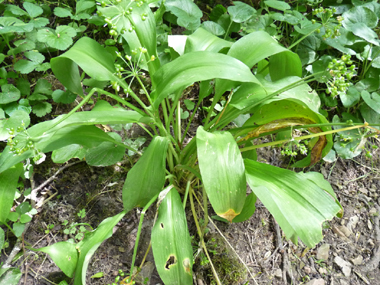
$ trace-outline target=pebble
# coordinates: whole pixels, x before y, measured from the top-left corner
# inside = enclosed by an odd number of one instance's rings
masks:
[[[367,195],[368,194],[368,190],[365,188],[359,188],[359,191],[364,194]]]
[[[325,285],[325,281],[321,278],[317,279],[313,279],[306,283],[305,285]]]
[[[274,273],[274,276],[277,278],[282,279],[282,270],[280,269],[276,269]]]
[[[352,232],[353,232],[359,220],[359,217],[355,215],[351,217],[350,216],[349,221],[347,225],[347,228]]]
[[[347,237],[348,237],[353,233],[345,226],[338,226],[337,228]]]
[[[372,230],[373,228],[372,224],[370,220],[368,220],[368,226],[369,230]]]
[[[351,264],[340,257],[338,256],[337,255],[334,259],[334,263],[338,265],[342,271],[345,276],[348,277],[351,275]]]
[[[318,271],[321,275],[326,274],[327,274],[327,272],[326,268],[322,267],[321,266],[318,270]]]
[[[369,215],[376,215],[377,213],[377,212],[376,208],[371,208],[369,212]]]
[[[303,269],[306,274],[310,274],[311,272],[311,268],[309,266],[305,266]]]
[[[363,257],[360,255],[355,258],[350,260],[351,261],[353,265],[357,266],[362,264],[363,262]]]
[[[330,245],[328,244],[324,244],[322,245],[318,248],[317,255],[317,260],[324,260],[324,261],[328,260],[329,255]]]
[[[340,285],[349,285],[349,282],[347,280],[341,279],[340,281]]]

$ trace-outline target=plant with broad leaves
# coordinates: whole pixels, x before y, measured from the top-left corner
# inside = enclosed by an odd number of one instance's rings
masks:
[[[112,39],[126,41],[125,48],[113,54],[94,40],[83,36],[68,51],[51,61],[52,69],[56,76],[69,91],[82,97],[82,102],[68,113],[56,118],[13,133],[13,151],[9,145],[0,157],[0,178],[9,184],[17,182],[19,162],[38,154],[51,152],[63,162],[76,157],[85,158],[88,164],[102,166],[115,164],[124,157],[126,149],[135,153],[141,153],[115,133],[106,133],[93,125],[138,124],[151,138],[149,145],[128,173],[122,191],[124,211],[102,221],[95,230],[85,233],[83,240],[60,242],[37,250],[47,253],[68,277],[74,277],[74,284],[85,284],[87,266],[92,255],[101,243],[112,235],[113,227],[134,207],[143,207],[130,274],[123,282],[130,285],[140,269],[135,264],[142,222],[146,211],[157,200],[157,219],[152,229],[152,248],[158,272],[165,284],[192,284],[193,252],[184,209],[189,203],[204,252],[208,257],[207,247],[203,239],[205,228],[208,224],[208,200],[220,219],[230,222],[241,222],[253,216],[257,197],[268,208],[283,230],[287,238],[297,244],[299,238],[311,249],[323,238],[321,224],[326,220],[342,215],[342,209],[330,184],[319,173],[297,173],[255,161],[255,149],[261,146],[278,144],[312,138],[307,156],[296,164],[304,166],[316,163],[331,150],[333,144],[332,133],[357,130],[369,124],[330,122],[319,112],[320,102],[318,95],[304,82],[316,76],[302,77],[302,65],[298,55],[285,48],[264,31],[253,32],[234,42],[223,40],[200,28],[185,37],[172,36],[173,59],[162,65],[157,51],[156,18],[162,16],[167,8],[163,4],[155,15],[145,1],[116,0],[102,2],[97,9],[109,26]],[[289,138],[255,146],[251,140],[290,129],[298,129],[307,134],[297,138],[292,131]],[[96,82],[105,82],[114,89],[116,95],[96,86],[84,95],[78,66]],[[212,101],[201,126],[192,135],[189,130],[201,105],[212,93]],[[99,98],[91,111],[76,112],[96,93],[112,98],[121,105],[113,105]],[[185,89],[197,82],[200,89],[195,105],[184,101]],[[200,193],[203,198],[204,221],[201,225],[194,204]],[[131,87],[132,81],[140,85],[141,93],[137,95]],[[242,11],[231,8],[228,13],[237,19]],[[189,111],[189,119],[185,121],[181,110],[185,105]],[[239,123],[239,128],[226,129],[232,121]],[[214,109],[221,100],[225,102],[220,109]],[[247,196],[247,182],[253,191]],[[339,130],[332,130],[331,125],[341,126]],[[145,71],[149,73],[150,85],[146,79]],[[221,283],[214,269],[216,283]],[[58,155],[64,148],[67,156]],[[264,1],[270,6],[276,1]],[[201,185],[199,194],[196,190],[196,185]],[[13,152],[21,147],[26,151]],[[31,141],[34,148],[26,148]],[[4,195],[4,189],[0,187],[0,195]]]

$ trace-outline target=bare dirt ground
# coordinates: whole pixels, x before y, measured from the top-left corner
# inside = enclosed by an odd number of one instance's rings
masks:
[[[306,284],[311,285],[332,284],[336,285],[359,284],[380,284],[379,276],[380,244],[379,213],[379,174],[380,162],[378,153],[374,153],[373,159],[369,160],[363,155],[351,160],[338,160],[334,163],[322,163],[304,171],[317,171],[322,173],[331,183],[344,209],[344,217],[323,224],[323,241],[311,250],[299,242],[298,246],[286,240],[273,218],[263,205],[258,200],[256,212],[248,221],[238,224],[227,224],[217,221],[208,225],[209,231],[206,236],[207,245],[223,284]],[[71,223],[87,223],[95,228],[105,218],[116,214],[122,211],[121,191],[128,167],[124,165],[104,168],[89,167],[85,162],[79,162],[66,168],[40,190],[38,197],[41,205],[38,209],[39,213],[34,217],[25,235],[25,240],[37,248],[43,247],[53,243],[75,237],[80,231],[65,234]],[[126,215],[117,226],[114,235],[102,244],[91,259],[87,273],[87,284],[112,284],[120,269],[127,273],[130,267],[140,214],[137,208]],[[13,265],[21,268],[24,274],[19,284],[57,284],[64,279],[70,282],[49,257],[43,253],[26,250]],[[197,237],[195,227],[192,223],[191,212],[188,212],[189,229],[194,237],[194,285],[215,284],[209,263],[198,247]],[[139,250],[137,264],[141,261],[149,244],[150,235],[155,209],[151,208],[145,216]],[[153,257],[150,251],[137,284],[163,284],[155,270]],[[35,188],[53,176],[62,165],[46,163],[36,168],[34,176]],[[273,148],[261,151],[260,160],[276,165],[285,164]],[[10,245],[3,253],[0,261],[4,261],[13,249],[15,239],[9,238]],[[100,278],[89,278],[93,275],[102,271],[105,275]],[[44,232],[50,225],[55,225],[48,233]],[[77,215],[85,209],[86,216]],[[200,218],[203,213],[199,207]]]

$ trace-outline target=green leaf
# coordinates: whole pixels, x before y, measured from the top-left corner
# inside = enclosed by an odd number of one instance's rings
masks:
[[[186,41],[185,48],[185,53],[197,51],[208,51],[217,53],[226,48],[230,48],[232,46],[232,42],[227,41],[219,38],[202,28],[198,28],[192,35],[188,36]]]
[[[137,206],[140,207],[144,207],[150,200],[153,197],[161,191],[165,181],[165,162],[168,145],[168,139],[161,137],[155,137],[144,152],[141,157],[128,173],[123,188],[123,199],[124,209],[128,211]]]
[[[108,166],[112,165],[116,163],[122,159],[125,153],[125,148],[121,146],[116,145],[111,142],[103,142],[99,146],[90,149],[86,152],[85,157],[87,164],[94,166]],[[116,133],[106,133],[115,139],[115,141],[121,142],[121,137]]]
[[[197,151],[201,175],[205,190],[215,212],[220,216],[231,222],[242,210],[246,196],[246,186],[243,160],[238,147],[231,133],[227,132],[216,132],[212,133],[206,132],[201,125],[198,129],[196,137],[197,141]],[[213,161],[212,165],[209,161]]]
[[[78,144],[72,144],[53,151],[52,156],[52,161],[55,163],[64,163],[71,159],[72,158],[78,158],[82,160],[84,157],[87,150],[87,149],[82,146]]]
[[[90,1],[82,0],[76,3],[76,14],[80,14],[79,13],[94,7],[95,6],[95,2],[94,1]]]
[[[20,92],[14,85],[10,84],[6,84],[1,86],[2,91],[0,94],[0,104],[7,104],[11,102],[18,101],[16,100],[20,99]]]
[[[51,112],[52,108],[52,105],[50,103],[46,102],[38,102],[37,104],[33,105],[32,110],[33,113],[38,117],[42,117]]]
[[[76,32],[74,28],[67,26],[63,25],[56,27],[56,30],[55,30],[48,28],[44,28],[38,31],[37,36],[38,41],[45,43],[51,47],[60,50],[65,50],[74,43],[72,39],[75,35],[76,37]]]
[[[209,32],[216,36],[220,36],[225,34],[225,32],[226,32],[222,26],[217,23],[210,21],[205,21],[202,23],[202,27]]]
[[[65,18],[63,17],[68,17],[72,18],[73,16],[70,10],[65,8],[57,7],[54,10],[54,15],[56,15],[58,17]]]
[[[334,148],[337,154],[344,159],[351,159],[357,156],[361,153],[364,146],[367,140],[364,135],[361,133],[360,129],[353,129],[355,130],[343,131],[339,132],[339,135],[335,136]],[[356,123],[360,123],[360,121],[352,115],[347,113],[342,113],[342,121],[336,114],[333,118],[333,123],[337,123],[344,122],[351,120]],[[336,130],[343,128],[345,126],[339,126],[337,125],[333,127]]]
[[[364,90],[361,92],[361,96],[368,106],[372,108],[373,110],[379,114],[380,114],[380,96],[378,93],[374,92],[370,94],[370,93]]]
[[[376,27],[378,22],[378,18],[375,13],[366,7],[361,6],[357,6],[345,12],[342,16],[345,19],[342,21],[343,27],[357,36],[362,38],[369,42],[378,46],[380,45],[377,34],[371,29]]]
[[[0,285],[17,285],[19,282],[23,274],[22,273],[19,268],[5,268],[6,272],[2,275],[1,276],[0,281]]]
[[[365,103],[360,106],[360,112],[365,121],[369,123],[370,124],[378,124],[380,121],[380,117],[379,113],[375,111],[370,107],[366,104]],[[374,126],[375,128],[380,129],[380,127],[378,126]]]
[[[75,244],[65,241],[63,242],[57,242],[52,245],[37,249],[33,249],[36,251],[40,251],[48,254],[60,269],[69,277],[73,277],[74,273],[76,269],[78,260],[79,258],[79,254],[75,245]]]
[[[193,101],[189,100],[185,99],[187,100],[184,100],[184,104],[185,104],[187,109],[189,110],[193,110],[195,106],[195,103]]]
[[[342,103],[345,108],[349,108],[355,105],[359,102],[360,98],[360,93],[355,87],[351,86],[352,87],[349,87],[346,93],[340,93],[339,96],[340,100],[341,98]]]
[[[235,217],[232,221],[232,223],[236,223],[245,221],[249,219],[254,213],[256,209],[255,205],[257,198],[255,194],[253,193],[251,193],[246,197],[245,202],[243,208],[240,214]],[[225,219],[218,216],[212,216],[212,218],[220,221],[227,222],[227,223],[229,222]]]
[[[339,203],[334,192],[329,183],[325,180],[321,174],[313,172],[305,173],[298,173],[262,163],[244,159],[247,181],[252,190],[271,213],[284,232],[287,238],[292,240],[297,245],[299,237],[307,247],[312,248],[323,239],[321,225],[323,221],[332,219],[337,214],[341,215],[342,208]]]
[[[214,21],[214,22],[218,21],[218,20],[221,16],[227,12],[227,10],[223,5],[219,4],[217,4],[212,10],[209,16],[210,21]]]
[[[255,9],[249,5],[239,1],[235,1],[233,2],[234,6],[229,6],[227,9],[228,13],[230,14],[232,22],[241,23],[248,20],[249,19],[256,13]]]
[[[160,206],[157,220],[152,230],[152,248],[157,270],[164,283],[170,285],[180,285],[193,284],[192,277],[193,254],[190,236],[188,230],[186,217],[180,197],[176,189],[171,189],[162,202]]]
[[[43,13],[43,9],[39,6],[31,3],[29,2],[24,2],[23,5],[24,8],[27,12],[31,18],[35,18],[42,14]]]
[[[86,273],[88,265],[92,256],[103,241],[111,237],[113,233],[113,229],[119,221],[123,218],[126,213],[126,210],[114,216],[107,218],[100,223],[97,229],[91,232],[87,233],[82,241],[78,243],[76,247],[80,253],[75,273],[74,285],[86,285]]]
[[[24,52],[24,56],[30,60],[30,61],[22,59],[17,62],[14,66],[14,69],[19,72],[23,74],[27,74],[31,72],[42,63],[45,59],[45,58],[41,53],[34,51]]]
[[[193,83],[194,82],[207,80],[215,78],[220,78],[243,82],[257,82],[259,83],[248,67],[241,62],[233,58],[223,54],[214,53],[206,51],[199,51],[186,54],[163,66],[157,71],[153,77],[154,80],[157,84],[155,94],[154,108],[157,108],[163,99],[172,93]]]
[[[2,250],[4,245],[5,239],[5,234],[3,229],[1,227],[0,229],[0,250]]]
[[[196,30],[200,25],[200,19],[203,15],[201,10],[198,7],[193,1],[189,0],[167,0],[164,5],[165,5],[167,11],[169,11],[179,18],[177,20],[178,25],[183,27],[189,30]]]
[[[16,18],[12,17],[0,17],[0,34],[13,33],[19,33],[30,32],[34,29],[32,24],[26,24],[22,21]],[[24,10],[19,9],[22,11]]]
[[[89,278],[100,278],[104,277],[104,273],[103,272],[100,272],[96,273]]]
[[[26,223],[30,222],[32,219],[32,217],[26,214],[22,214],[20,218],[20,222],[25,224]]]
[[[35,29],[36,28],[40,28],[44,27],[49,24],[49,19],[45,18],[34,18],[36,19],[31,19],[29,23],[33,25]]]
[[[81,67],[86,74],[99,81],[107,81],[111,80],[116,81],[119,79],[113,74],[116,72],[112,55],[107,52],[101,45],[94,40],[86,37],[84,37],[77,41],[74,46],[62,55],[51,60],[51,67],[58,80],[69,90],[74,93],[83,96],[83,92],[77,64]]]
[[[25,224],[16,222],[16,223],[13,224],[13,230],[15,233],[16,237],[21,237],[22,233],[23,233],[25,228]]]
[[[267,0],[263,2],[267,5],[267,6],[277,10],[283,11],[290,10],[291,8],[291,6],[287,3],[283,1]]]
[[[77,95],[68,90],[65,91],[57,89],[52,93],[52,97],[54,101],[54,102],[59,103],[69,104],[75,101]]]

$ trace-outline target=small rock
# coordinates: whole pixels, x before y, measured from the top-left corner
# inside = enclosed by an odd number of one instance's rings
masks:
[[[311,268],[309,266],[305,266],[303,269],[306,274],[310,274],[311,272]]]
[[[368,190],[365,188],[359,188],[359,191],[364,194],[367,195],[368,194]]]
[[[373,228],[372,224],[370,220],[368,220],[368,226],[369,230],[372,230]]]
[[[282,270],[280,269],[276,269],[274,273],[274,276],[277,278],[282,279]]]
[[[363,257],[360,255],[355,258],[350,260],[351,261],[353,265],[358,266],[356,265],[361,265],[363,262]]]
[[[330,245],[328,244],[324,244],[320,246],[317,252],[317,256],[316,256],[318,260],[328,260],[329,255]]]
[[[340,285],[349,285],[349,282],[347,280],[341,279],[340,281]]]
[[[359,220],[359,217],[355,215],[351,217],[350,217],[349,221],[347,225],[347,227],[352,233],[357,224]]]
[[[369,212],[370,213],[368,214],[373,216],[377,214],[377,212],[376,208],[371,208]]]
[[[334,263],[339,266],[345,276],[348,277],[351,275],[351,264],[340,257],[338,256],[337,255],[334,259]]]
[[[325,285],[325,281],[321,278],[319,279],[313,279],[306,283],[305,285]]]
[[[264,255],[264,260],[268,259],[271,255],[271,251],[267,251]]]
[[[338,226],[337,228],[347,237],[348,237],[353,233],[345,226]]]
[[[318,271],[321,275],[326,274],[327,274],[327,272],[326,268],[322,267],[321,266],[318,270]]]

